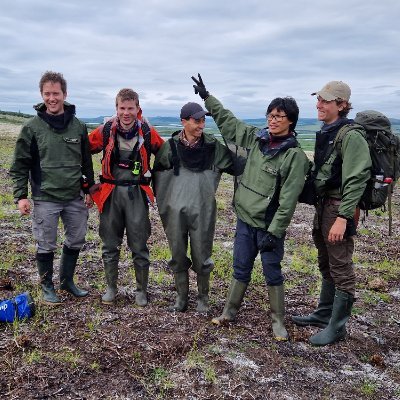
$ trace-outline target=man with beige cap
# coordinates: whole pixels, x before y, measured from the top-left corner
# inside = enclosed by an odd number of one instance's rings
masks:
[[[318,264],[322,277],[322,284],[318,308],[308,316],[293,316],[293,321],[300,326],[316,326],[324,329],[311,337],[310,341],[313,345],[320,346],[330,344],[344,338],[346,334],[345,325],[350,316],[355,294],[355,276],[352,256],[354,249],[354,236],[356,232],[358,204],[370,175],[371,161],[369,149],[361,127],[357,125],[352,126],[353,120],[349,120],[347,116],[352,107],[349,101],[351,93],[350,87],[342,81],[330,81],[319,91],[311,94],[317,96],[317,105],[318,119],[324,123],[316,136],[313,173],[315,190],[317,195],[316,210],[313,227],[313,239],[318,251]]]

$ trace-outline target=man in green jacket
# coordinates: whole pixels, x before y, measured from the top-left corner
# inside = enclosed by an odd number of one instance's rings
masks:
[[[156,198],[160,215],[168,240],[172,256],[169,265],[174,273],[177,295],[175,304],[169,310],[182,312],[186,311],[188,304],[189,278],[188,271],[190,267],[197,273],[198,296],[197,311],[203,313],[207,312],[209,308],[209,286],[210,274],[214,266],[211,256],[216,220],[216,204],[215,195],[222,172],[233,173],[232,159],[229,149],[212,136],[203,132],[205,124],[205,116],[209,115],[198,103],[189,102],[182,107],[180,115],[183,129],[174,133],[170,139],[162,146],[156,156],[154,165]],[[191,259],[187,256],[188,244],[190,238]]]
[[[266,113],[268,128],[260,129],[240,121],[215,98],[208,93],[199,74],[199,79],[192,77],[195,82],[194,89],[205,102],[221,133],[226,139],[249,150],[248,158],[243,175],[235,195],[234,204],[237,216],[237,223],[233,254],[233,277],[224,309],[221,316],[211,321],[218,325],[235,319],[250,280],[255,258],[260,251],[264,275],[268,288],[273,332],[276,340],[288,340],[288,334],[284,325],[284,278],[281,271],[281,263],[284,253],[285,233],[295,210],[297,199],[303,187],[309,164],[308,159],[296,140],[294,131],[298,118],[299,110],[294,99],[289,97],[274,99],[268,107]]]
[[[347,128],[353,121],[346,118],[352,106],[349,101],[351,93],[350,87],[342,81],[333,81],[328,83],[319,91],[312,94],[317,96],[318,119],[323,122],[322,128],[316,135],[314,162],[315,189],[318,196],[313,231],[313,239],[318,251],[318,264],[322,277],[322,284],[318,308],[308,316],[293,316],[293,321],[300,326],[313,325],[324,329],[311,337],[310,342],[314,345],[322,346],[335,342],[345,337],[346,333],[345,325],[351,314],[355,291],[355,275],[352,259],[358,214],[357,206],[370,176],[371,160],[368,145],[361,130],[355,127],[346,133],[339,144],[335,140],[341,128]]]
[[[89,189],[94,183],[94,176],[86,126],[75,117],[75,106],[66,102],[67,84],[62,74],[48,71],[41,78],[39,86],[43,102],[34,107],[38,114],[28,121],[22,128],[16,143],[14,157],[10,172],[14,185],[14,199],[22,216],[31,213],[31,205],[28,199],[28,178],[31,185],[31,192],[34,205],[32,226],[37,250],[36,257],[44,303],[57,306],[61,301],[55,292],[52,278],[54,253],[57,247],[57,232],[59,217],[63,221],[65,238],[60,265],[60,288],[77,297],[87,296],[88,292],[75,286],[73,279],[79,253],[84,242],[87,228],[88,208],[93,204],[89,195],[83,199],[82,187]]]

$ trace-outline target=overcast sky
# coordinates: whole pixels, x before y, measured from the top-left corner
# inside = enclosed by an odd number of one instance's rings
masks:
[[[178,0],[115,1],[87,0],[50,1],[46,0],[2,0],[0,16],[0,110],[33,113],[32,105],[41,101],[38,84],[41,74],[47,70],[62,72],[68,83],[68,101],[76,105],[79,118],[113,114],[116,93],[123,87],[131,87],[139,93],[141,106],[146,116],[178,116],[181,106],[188,101],[202,101],[193,92],[190,76],[200,72],[209,91],[241,118],[263,117],[267,106],[274,97],[292,95],[300,106],[300,117],[316,117],[315,100],[309,93],[319,90],[329,80],[343,80],[351,86],[354,111],[376,109],[394,118],[400,118],[400,0],[357,0],[337,1],[293,0],[279,1],[257,0],[204,1]]]

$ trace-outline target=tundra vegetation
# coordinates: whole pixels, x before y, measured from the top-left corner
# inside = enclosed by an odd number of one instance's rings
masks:
[[[23,117],[0,114],[0,274],[1,298],[7,298],[28,290],[36,301],[36,314],[31,320],[0,324],[0,393],[7,399],[184,399],[400,399],[400,248],[400,193],[396,187],[393,198],[393,235],[388,237],[388,215],[386,211],[371,212],[360,226],[354,261],[357,275],[357,297],[346,340],[323,348],[313,348],[307,340],[318,328],[298,328],[291,321],[290,316],[311,312],[316,305],[320,282],[316,254],[311,237],[312,206],[299,205],[287,233],[286,252],[283,266],[286,278],[286,323],[291,339],[287,342],[273,341],[266,289],[259,261],[255,265],[252,280],[236,322],[223,328],[210,325],[210,317],[221,314],[231,276],[231,263],[235,217],[231,205],[233,190],[231,177],[223,177],[217,195],[218,213],[214,251],[215,269],[212,275],[211,292],[211,310],[207,316],[195,313],[196,293],[195,275],[190,275],[190,303],[187,313],[168,313],[167,306],[174,301],[175,294],[172,274],[167,265],[169,254],[168,246],[156,208],[150,207],[152,234],[149,242],[151,265],[148,307],[140,308],[134,305],[134,271],[126,245],[122,245],[118,299],[114,306],[103,306],[99,298],[105,288],[96,208],[90,211],[87,241],[81,253],[75,279],[91,292],[87,298],[75,299],[62,292],[63,305],[56,308],[41,305],[30,218],[20,216],[12,200],[12,185],[8,172],[15,142]],[[58,277],[59,250],[55,263],[55,282]],[[94,161],[97,174],[100,166],[98,156]],[[59,235],[61,245],[63,237],[61,228]]]

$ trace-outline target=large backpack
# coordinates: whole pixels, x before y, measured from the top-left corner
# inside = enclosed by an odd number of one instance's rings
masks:
[[[354,128],[363,128],[365,138],[368,144],[372,161],[371,176],[359,203],[360,208],[366,211],[382,207],[384,206],[388,197],[391,193],[396,182],[400,175],[400,137],[391,131],[391,124],[388,118],[380,112],[371,110],[368,110],[357,113],[353,124],[347,124],[340,129],[335,139],[334,146],[340,155],[341,151],[341,143],[345,135]]]

